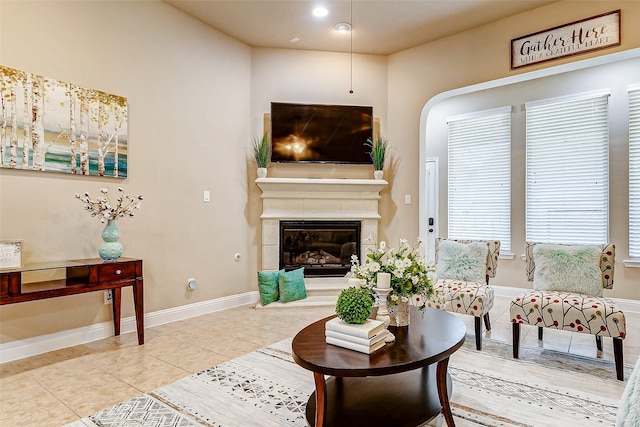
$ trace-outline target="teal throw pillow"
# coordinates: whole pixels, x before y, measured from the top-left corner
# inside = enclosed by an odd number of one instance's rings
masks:
[[[279,287],[278,274],[284,272],[284,270],[278,271],[258,271],[258,282],[261,305],[264,306],[278,300],[279,298]]]
[[[282,272],[278,275],[280,299],[279,300],[284,303],[304,299],[307,297],[306,289],[304,281],[304,267],[287,272]]]
[[[486,274],[488,251],[488,244],[484,242],[473,242],[466,244],[449,240],[441,240],[439,244],[438,259],[436,267],[436,275],[438,279],[450,279],[482,283],[486,282]]]
[[[535,266],[534,277],[534,290],[551,290],[585,294],[593,296],[603,296],[602,273],[600,266],[600,261],[602,250],[597,244],[592,246],[536,244],[533,250],[533,258]]]

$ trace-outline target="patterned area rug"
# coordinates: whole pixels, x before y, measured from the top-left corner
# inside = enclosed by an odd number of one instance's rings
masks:
[[[449,369],[454,386],[451,402],[457,426],[613,426],[624,383],[614,379],[613,362],[577,357],[547,350],[521,348],[521,360],[512,360],[509,345],[485,339],[482,353],[473,349],[474,337],[467,337],[466,345],[452,356]],[[114,406],[67,425],[68,427],[167,426],[306,426],[305,413],[306,401],[314,389],[312,374],[295,364],[290,355],[291,338],[231,360]],[[428,425],[438,425],[442,420],[434,420]],[[633,368],[628,366],[627,378]]]

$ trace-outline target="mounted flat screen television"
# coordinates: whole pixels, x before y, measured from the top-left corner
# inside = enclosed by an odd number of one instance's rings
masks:
[[[373,106],[359,106],[281,103],[271,102],[271,134],[272,146],[271,161],[276,162],[354,163],[359,164],[371,164],[370,149],[365,143],[369,139],[373,140]]]

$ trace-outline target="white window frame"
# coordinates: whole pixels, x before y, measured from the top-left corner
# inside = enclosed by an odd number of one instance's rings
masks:
[[[640,83],[638,84],[630,85],[628,89],[629,101],[629,231],[628,235],[629,249],[629,255],[631,259],[637,262],[637,266],[640,267]]]
[[[608,242],[609,230],[609,131],[608,108],[609,90],[602,90],[561,97],[547,99],[526,103],[526,241],[557,243],[600,244]]]
[[[495,240],[501,240],[501,253],[511,253],[511,106],[497,108],[455,116],[448,118],[448,238]]]

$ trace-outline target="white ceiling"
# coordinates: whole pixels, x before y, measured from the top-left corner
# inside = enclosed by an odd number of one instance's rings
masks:
[[[351,42],[354,53],[387,55],[554,2],[557,0],[352,0],[303,0],[163,0],[167,3],[227,34],[251,46],[339,52],[351,52]],[[340,22],[353,22],[353,41],[349,35],[338,33],[333,27]],[[318,5],[324,6],[330,12],[325,18],[317,18],[312,15],[312,9]],[[295,37],[300,38],[296,44],[289,41]]]

